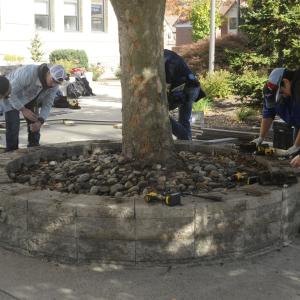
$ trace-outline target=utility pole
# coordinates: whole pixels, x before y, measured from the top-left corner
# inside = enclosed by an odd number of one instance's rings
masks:
[[[238,16],[237,17],[238,21],[237,24],[238,22],[237,26],[238,24],[237,28],[238,33],[240,31],[239,26],[240,28],[240,21],[241,17],[240,10],[240,0],[237,0],[237,4]]]
[[[209,55],[209,73],[213,73],[214,71],[215,53],[215,16],[216,4],[215,0],[211,0],[210,20],[210,36]]]

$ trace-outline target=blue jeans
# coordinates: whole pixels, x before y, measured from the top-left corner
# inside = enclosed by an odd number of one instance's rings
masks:
[[[6,151],[12,151],[18,149],[19,141],[20,119],[20,112],[17,110],[12,110],[5,113],[6,129]],[[31,132],[30,127],[30,121],[26,119],[27,124],[28,138],[28,145],[26,146],[30,147],[39,146],[40,136],[40,131],[36,132]]]
[[[178,120],[177,122],[174,118],[170,117],[171,126],[173,135],[174,135],[180,140],[191,140],[192,138],[191,128],[190,121],[192,112],[192,108],[193,104],[197,98],[198,94],[199,96],[200,87],[196,87],[194,88],[188,88],[185,92],[187,96],[187,101],[179,106],[178,109],[179,111]]]

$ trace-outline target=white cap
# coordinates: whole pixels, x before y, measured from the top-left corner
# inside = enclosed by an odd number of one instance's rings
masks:
[[[52,77],[55,81],[62,81],[64,80],[66,76],[65,71],[62,65],[55,65],[50,68],[50,73]]]

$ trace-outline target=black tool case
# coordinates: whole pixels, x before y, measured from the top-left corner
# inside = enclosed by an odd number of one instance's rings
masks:
[[[276,120],[273,123],[273,146],[274,148],[287,149],[293,145],[293,127],[292,127],[284,122],[285,121]]]

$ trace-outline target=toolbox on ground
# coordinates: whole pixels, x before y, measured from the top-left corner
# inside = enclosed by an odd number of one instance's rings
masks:
[[[284,122],[284,121],[277,120],[273,122],[273,147],[276,148],[283,149],[287,149],[293,145],[293,128],[289,125]]]

